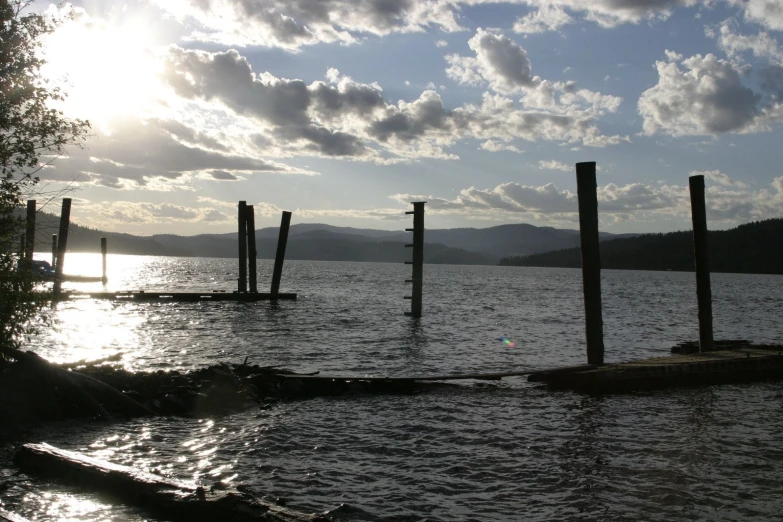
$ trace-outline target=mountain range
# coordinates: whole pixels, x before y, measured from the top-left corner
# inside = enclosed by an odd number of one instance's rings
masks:
[[[511,224],[485,228],[425,229],[425,263],[468,264],[496,264],[503,257],[520,256],[577,246],[579,242],[578,230],[559,229],[522,224]],[[286,254],[286,259],[398,262],[410,260],[411,252],[403,246],[411,241],[411,232],[366,229],[307,223],[290,226]],[[232,233],[183,236],[168,234],[141,236],[97,230],[70,223],[67,249],[72,252],[100,252],[100,237],[108,237],[109,252],[122,254],[173,256],[236,257],[238,250],[237,233]],[[60,217],[40,212],[37,216],[36,251],[51,252],[51,234],[57,234]],[[275,258],[279,227],[269,227],[256,230],[256,249],[261,260]],[[636,234],[617,235],[602,232],[602,240],[632,236]]]

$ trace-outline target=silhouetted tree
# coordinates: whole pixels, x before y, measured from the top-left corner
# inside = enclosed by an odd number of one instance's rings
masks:
[[[33,276],[29,271],[16,269],[21,253],[20,237],[25,229],[21,210],[23,201],[36,195],[39,171],[64,153],[69,145],[82,145],[89,130],[88,121],[67,118],[52,105],[66,98],[63,91],[42,77],[40,70],[44,62],[42,55],[42,38],[56,28],[58,21],[47,15],[25,11],[32,0],[0,0],[0,349],[17,347],[30,328],[30,321],[49,299],[46,293],[32,291]]]

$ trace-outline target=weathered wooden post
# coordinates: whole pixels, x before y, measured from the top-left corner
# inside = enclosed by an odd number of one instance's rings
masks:
[[[583,286],[585,309],[587,352],[588,364],[600,365],[604,363],[604,350],[601,293],[601,284],[598,223],[596,168],[596,162],[582,162],[576,164],[577,188],[580,231]]]
[[[249,204],[246,208],[247,240],[248,248],[249,291],[257,294],[257,259],[256,242],[254,216],[254,207]]]
[[[238,290],[239,293],[247,292],[247,224],[246,220],[247,216],[246,205],[246,201],[239,201],[238,208],[238,245],[239,267]]]
[[[689,178],[689,185],[691,202],[694,245],[694,255],[696,275],[698,308],[699,334],[699,352],[711,350],[714,348],[713,333],[713,323],[711,303],[711,290],[709,266],[707,236],[707,230],[704,175],[696,175]]]
[[[291,212],[283,211],[275,260],[271,290],[272,296],[276,296],[279,292],[280,283],[287,242],[287,238],[291,219]]]
[[[24,251],[25,257],[25,263],[27,268],[32,268],[32,263],[35,243],[36,223],[36,200],[27,200],[26,218],[25,247]]]
[[[107,282],[107,238],[102,236],[101,241],[102,268],[102,283],[105,285]]]
[[[420,318],[422,314],[423,276],[423,256],[424,234],[424,206],[426,202],[412,202],[415,210],[406,212],[406,214],[413,214],[413,228],[405,231],[413,231],[413,242],[404,246],[407,247],[412,247],[412,261],[405,262],[412,265],[412,279],[405,281],[412,283],[412,290],[410,296],[404,297],[411,300],[411,311],[405,314],[416,318]]]
[[[63,272],[64,260],[67,247],[67,243],[69,227],[71,204],[71,198],[63,198],[58,239],[57,250],[57,255],[54,288],[55,295],[60,293],[63,276]]]
[[[52,234],[52,242],[51,249],[52,259],[51,263],[52,269],[56,268],[57,246],[58,237],[57,234]]]

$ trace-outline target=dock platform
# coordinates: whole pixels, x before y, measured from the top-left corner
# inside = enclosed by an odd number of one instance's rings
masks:
[[[252,302],[266,300],[294,300],[298,297],[296,293],[262,293],[248,292],[244,293],[234,292],[158,292],[136,291],[100,292],[77,292],[64,292],[59,295],[58,300],[87,299],[93,299],[123,301],[171,301],[175,302],[212,301],[227,301]]]
[[[774,379],[783,379],[783,345],[756,345],[748,343],[730,348],[701,353],[681,354],[613,364],[579,366],[531,373],[528,377],[529,382],[542,383],[553,389],[566,389],[590,393],[618,393],[681,386],[746,382]]]

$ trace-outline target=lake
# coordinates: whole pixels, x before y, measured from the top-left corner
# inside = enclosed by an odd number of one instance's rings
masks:
[[[783,509],[783,382],[703,387],[601,397],[548,391],[515,376],[496,383],[466,381],[456,386],[412,395],[330,397],[282,403],[268,409],[206,419],[154,418],[115,423],[64,423],[37,430],[31,438],[118,462],[161,471],[177,478],[245,484],[265,498],[285,497],[292,508],[310,512],[334,510],[338,520],[483,520],[779,520]],[[126,368],[142,371],[194,368],[223,361],[279,366],[296,371],[340,375],[390,376],[511,371],[586,363],[580,271],[574,269],[425,265],[423,316],[419,321],[403,315],[408,307],[410,265],[293,261],[285,263],[281,291],[298,292],[297,301],[245,303],[145,303],[74,301],[59,304],[52,316],[53,325],[30,344],[40,355],[54,361],[93,359],[119,353]],[[604,328],[607,363],[663,354],[678,342],[698,339],[694,273],[603,271]],[[783,276],[712,274],[715,338],[783,344]],[[237,267],[233,259],[109,256],[109,290],[230,291],[236,287]],[[2,494],[8,507],[37,520],[142,520],[142,513],[52,484],[21,481]],[[100,275],[100,255],[69,254],[66,273]],[[272,260],[259,261],[259,289],[265,292],[271,282]],[[64,285],[83,290],[102,288],[100,284]],[[513,348],[498,340],[504,336],[514,342]],[[0,481],[14,472],[4,468]]]

